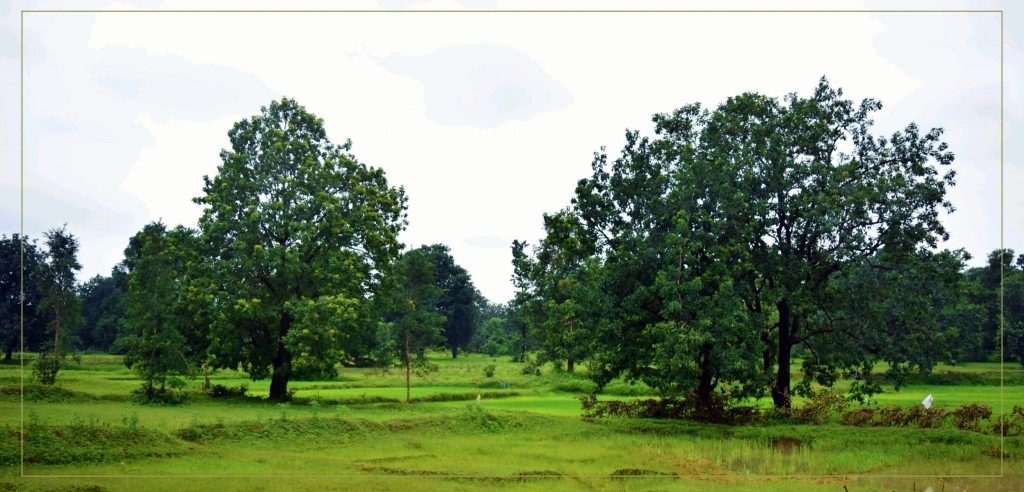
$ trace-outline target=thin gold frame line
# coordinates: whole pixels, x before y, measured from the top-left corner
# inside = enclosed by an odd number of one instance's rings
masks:
[[[838,10],[722,10],[710,9],[706,10],[666,9],[626,10],[617,9],[599,10],[543,9],[501,10],[430,9],[386,10],[364,9],[325,9],[291,10],[262,9],[252,10],[234,10],[222,9],[200,10],[171,9],[153,10],[121,9],[100,10],[78,9],[28,9],[21,12],[40,13],[474,13],[636,13],[1002,13],[1002,10],[982,10],[960,9],[938,10],[899,9],[855,10],[848,9]]]

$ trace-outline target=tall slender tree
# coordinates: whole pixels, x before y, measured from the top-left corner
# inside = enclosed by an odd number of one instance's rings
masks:
[[[39,307],[47,314],[50,339],[36,361],[35,374],[41,384],[53,384],[62,365],[64,357],[74,344],[74,333],[80,324],[82,319],[75,281],[75,272],[81,269],[77,256],[79,246],[76,238],[63,227],[56,229],[51,229],[45,233],[46,253],[46,262],[43,272],[44,296]]]

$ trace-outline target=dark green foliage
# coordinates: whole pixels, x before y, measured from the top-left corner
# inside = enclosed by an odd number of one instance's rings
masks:
[[[350,151],[352,144],[334,145],[327,137],[323,121],[289,98],[262,108],[260,114],[235,124],[229,133],[231,148],[220,153],[222,162],[215,177],[206,177],[202,196],[194,200],[205,208],[199,224],[211,264],[205,293],[213,309],[210,348],[214,367],[242,367],[255,379],[271,376],[270,399],[285,399],[293,364],[326,370],[334,364],[365,352],[374,333],[364,327],[374,326],[375,308],[370,300],[379,292],[382,278],[399,254],[398,233],[404,228],[406,200],[403,189],[389,187],[383,171],[360,163]]]
[[[110,276],[103,276],[97,275],[79,287],[79,293],[82,303],[83,323],[77,334],[81,347],[88,350],[108,352],[114,349],[115,340],[121,335],[124,313],[124,296],[127,289],[127,273],[121,265],[113,268]]]
[[[937,129],[922,133],[914,123],[889,137],[872,135],[873,115],[882,105],[869,98],[856,105],[822,79],[809,98],[791,94],[780,100],[750,92],[733,97],[710,112],[696,103],[654,118],[656,136],[649,138],[629,131],[620,157],[611,163],[603,151],[595,156],[592,175],[578,182],[572,207],[545,217],[545,237],[529,256],[522,242],[512,244],[517,296],[513,303],[517,315],[539,335],[542,351],[550,357],[572,357],[558,347],[586,348],[593,378],[602,386],[616,376],[642,381],[669,397],[695,394],[699,401],[712,402],[715,393],[758,397],[768,389],[777,408],[790,408],[793,390],[791,362],[798,350],[803,355],[805,380],[797,389],[808,393],[812,380],[829,387],[841,374],[864,374],[852,390],[857,396],[879,390],[869,371],[876,361],[888,361],[896,378],[911,370],[928,371],[937,361],[951,360],[956,331],[943,324],[943,316],[967,318],[970,312],[943,312],[943,304],[955,303],[963,254],[932,251],[947,234],[939,220],[940,211],[953,209],[944,197],[955,173],[942,170],[954,160]]]
[[[495,373],[496,367],[494,364],[489,364],[484,367],[483,372],[485,377],[489,378],[493,377]]]
[[[1018,362],[1024,367],[1024,255],[1019,256],[1016,262],[1011,264],[1009,260],[1014,257],[1014,250],[1004,250],[1001,255],[1002,271],[1002,340],[999,340],[999,332],[992,339],[993,345],[997,346],[1002,343],[1004,360]],[[990,259],[1000,252],[998,251],[990,255]]]
[[[509,355],[514,355],[516,350],[515,334],[509,331],[510,324],[506,319],[498,317],[492,317],[483,322],[475,334],[477,339],[475,351],[487,354],[492,356]]]
[[[46,337],[46,315],[41,309],[43,296],[45,259],[44,252],[29,238],[14,233],[11,237],[0,236],[0,342],[3,346],[5,363],[11,361],[13,352],[20,349],[23,318],[25,350],[35,351],[40,349]],[[20,299],[22,280],[24,280],[24,304]],[[22,261],[24,265],[24,278],[22,278]],[[22,318],[22,307],[25,311]]]
[[[458,351],[467,347],[474,334],[480,318],[480,304],[485,302],[473,284],[469,274],[465,269],[456,264],[447,246],[440,244],[420,247],[430,257],[435,269],[435,281],[439,291],[435,307],[437,313],[445,317],[442,333],[447,347],[454,359],[458,356]]]

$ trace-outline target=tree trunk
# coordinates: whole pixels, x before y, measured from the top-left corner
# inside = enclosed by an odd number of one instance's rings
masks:
[[[12,359],[14,347],[13,345],[8,345],[6,348],[4,357],[3,361],[6,362],[10,362]]]
[[[451,349],[452,357],[453,359],[457,359],[458,353],[458,347],[456,344],[452,344]]]
[[[712,366],[711,353],[712,348],[710,344],[703,344],[700,351],[698,383],[696,390],[696,399],[695,404],[698,415],[709,416],[709,411],[713,410],[713,392],[715,387],[714,376],[714,371]]]
[[[574,372],[574,360],[572,357],[568,357],[567,360],[567,372],[571,374],[575,373]]]
[[[292,355],[285,346],[284,339],[287,334],[292,321],[290,314],[284,313],[280,319],[278,349],[272,364],[273,369],[270,389],[269,400],[284,401],[288,398],[287,387],[290,375]]]
[[[205,391],[209,391],[210,387],[209,371],[208,364],[205,360],[203,364],[204,373],[204,377],[203,390]]]
[[[405,337],[405,358],[406,380],[406,403],[409,403],[411,399],[410,396],[410,383],[411,363],[410,342],[409,338],[410,336],[408,332],[406,332]]]
[[[776,379],[771,391],[774,404],[776,408],[788,410],[791,408],[790,388],[791,380],[791,374],[790,370],[791,360],[792,337],[791,328],[792,318],[787,299],[783,298],[777,305],[779,316],[779,323],[777,372]]]

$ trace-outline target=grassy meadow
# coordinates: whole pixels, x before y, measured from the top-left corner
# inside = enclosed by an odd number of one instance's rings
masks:
[[[114,355],[86,355],[60,372],[56,388],[41,388],[26,374],[25,400],[22,404],[19,365],[0,365],[0,425],[4,426],[0,455],[0,490],[386,490],[890,490],[1024,490],[1024,437],[1000,437],[991,431],[994,418],[983,422],[979,432],[958,429],[950,423],[938,428],[842,425],[837,414],[821,425],[774,421],[738,427],[673,420],[610,418],[583,420],[578,397],[593,387],[581,374],[571,375],[546,365],[540,375],[524,375],[509,358],[469,354],[453,360],[437,352],[430,358],[438,370],[413,376],[412,403],[405,403],[404,373],[398,369],[344,368],[333,381],[291,381],[296,397],[291,403],[269,403],[257,397],[267,394],[269,381],[250,381],[242,373],[219,371],[211,375],[212,383],[232,387],[247,385],[250,397],[211,398],[200,391],[202,379],[189,381],[187,402],[177,405],[138,404],[129,394],[141,383]],[[895,391],[888,386],[872,405],[915,407],[930,392],[937,406],[952,409],[966,403],[984,403],[1000,414],[1000,391],[1006,411],[1024,403],[1024,370],[1008,363],[1001,377],[999,363],[975,363],[942,368]],[[612,382],[600,399],[652,398],[646,386]],[[20,469],[22,421],[26,428],[24,470]],[[485,367],[494,364],[494,375],[485,376]],[[752,402],[769,408],[770,398]]]

